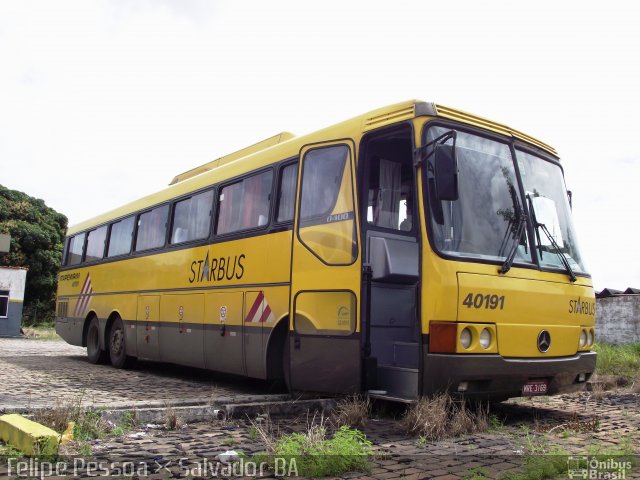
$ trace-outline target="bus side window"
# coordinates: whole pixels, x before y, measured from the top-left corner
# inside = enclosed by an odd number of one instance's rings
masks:
[[[67,258],[67,265],[79,265],[82,261],[83,251],[85,240],[85,233],[84,233],[73,236],[69,242],[69,250]]]
[[[131,248],[135,216],[130,216],[111,225],[108,247],[107,257],[112,257],[130,253]]]
[[[89,232],[88,234],[86,251],[85,256],[85,261],[90,262],[102,259],[104,256],[106,235],[107,233],[107,226],[105,225]]]
[[[273,173],[271,169],[267,171],[248,177],[236,183],[223,187],[219,197],[218,220],[215,234],[225,234],[264,226],[268,223]]]
[[[135,251],[141,251],[161,247],[165,244],[166,227],[169,205],[164,205],[143,213],[139,215]]]
[[[294,163],[295,164],[288,165],[281,170],[280,182],[278,192],[278,206],[276,219],[278,223],[292,221],[294,216],[295,204],[295,196],[297,184],[298,164]]]
[[[213,199],[213,191],[210,190],[181,201],[175,203],[173,223],[171,238],[171,243],[176,244],[205,238],[209,235],[211,219],[211,215]]]

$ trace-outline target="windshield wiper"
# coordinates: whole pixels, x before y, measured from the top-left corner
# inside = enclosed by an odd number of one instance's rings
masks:
[[[570,278],[571,282],[576,282],[577,278],[570,265],[568,260],[555,240],[548,230],[545,224],[539,223],[536,222],[536,228],[540,228],[545,234],[551,243],[554,249],[560,258],[568,273]]]
[[[498,273],[503,274],[507,273],[511,268],[515,258],[520,241],[524,232],[525,227],[526,223],[526,216],[519,205],[518,214],[517,213],[518,218],[515,230],[514,241],[504,262],[502,266],[498,271]]]

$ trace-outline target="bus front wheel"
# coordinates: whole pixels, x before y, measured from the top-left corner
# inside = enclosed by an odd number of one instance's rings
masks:
[[[112,325],[109,334],[109,355],[112,366],[119,369],[128,367],[132,362],[132,357],[127,356],[126,347],[125,331],[123,321],[117,316]]]

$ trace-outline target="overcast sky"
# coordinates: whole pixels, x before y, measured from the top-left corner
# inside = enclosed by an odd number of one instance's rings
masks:
[[[494,119],[535,136],[557,148],[563,160],[568,188],[574,191],[574,213],[582,249],[597,288],[640,286],[639,206],[640,152],[637,115],[640,111],[640,17],[633,1],[590,2],[402,1],[240,1],[170,0],[52,1],[0,0],[0,184],[43,199],[48,205],[67,215],[72,224],[164,187],[176,174],[285,130],[303,134],[389,103],[415,98],[442,103]]]

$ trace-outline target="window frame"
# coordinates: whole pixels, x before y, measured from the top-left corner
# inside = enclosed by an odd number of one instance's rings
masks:
[[[274,202],[273,223],[277,225],[293,225],[295,219],[297,206],[297,193],[298,189],[300,164],[299,158],[287,160],[280,164],[278,171],[277,185],[275,185],[276,190],[275,192],[276,202]],[[280,204],[280,198],[283,174],[285,169],[294,165],[296,172],[296,184],[293,193],[293,211],[292,218],[289,220],[278,221],[278,216]]]
[[[6,311],[4,315],[3,314],[1,310],[0,311],[0,319],[3,319],[8,318],[9,311],[10,297],[10,291],[8,290],[0,290],[0,298],[6,298]]]

